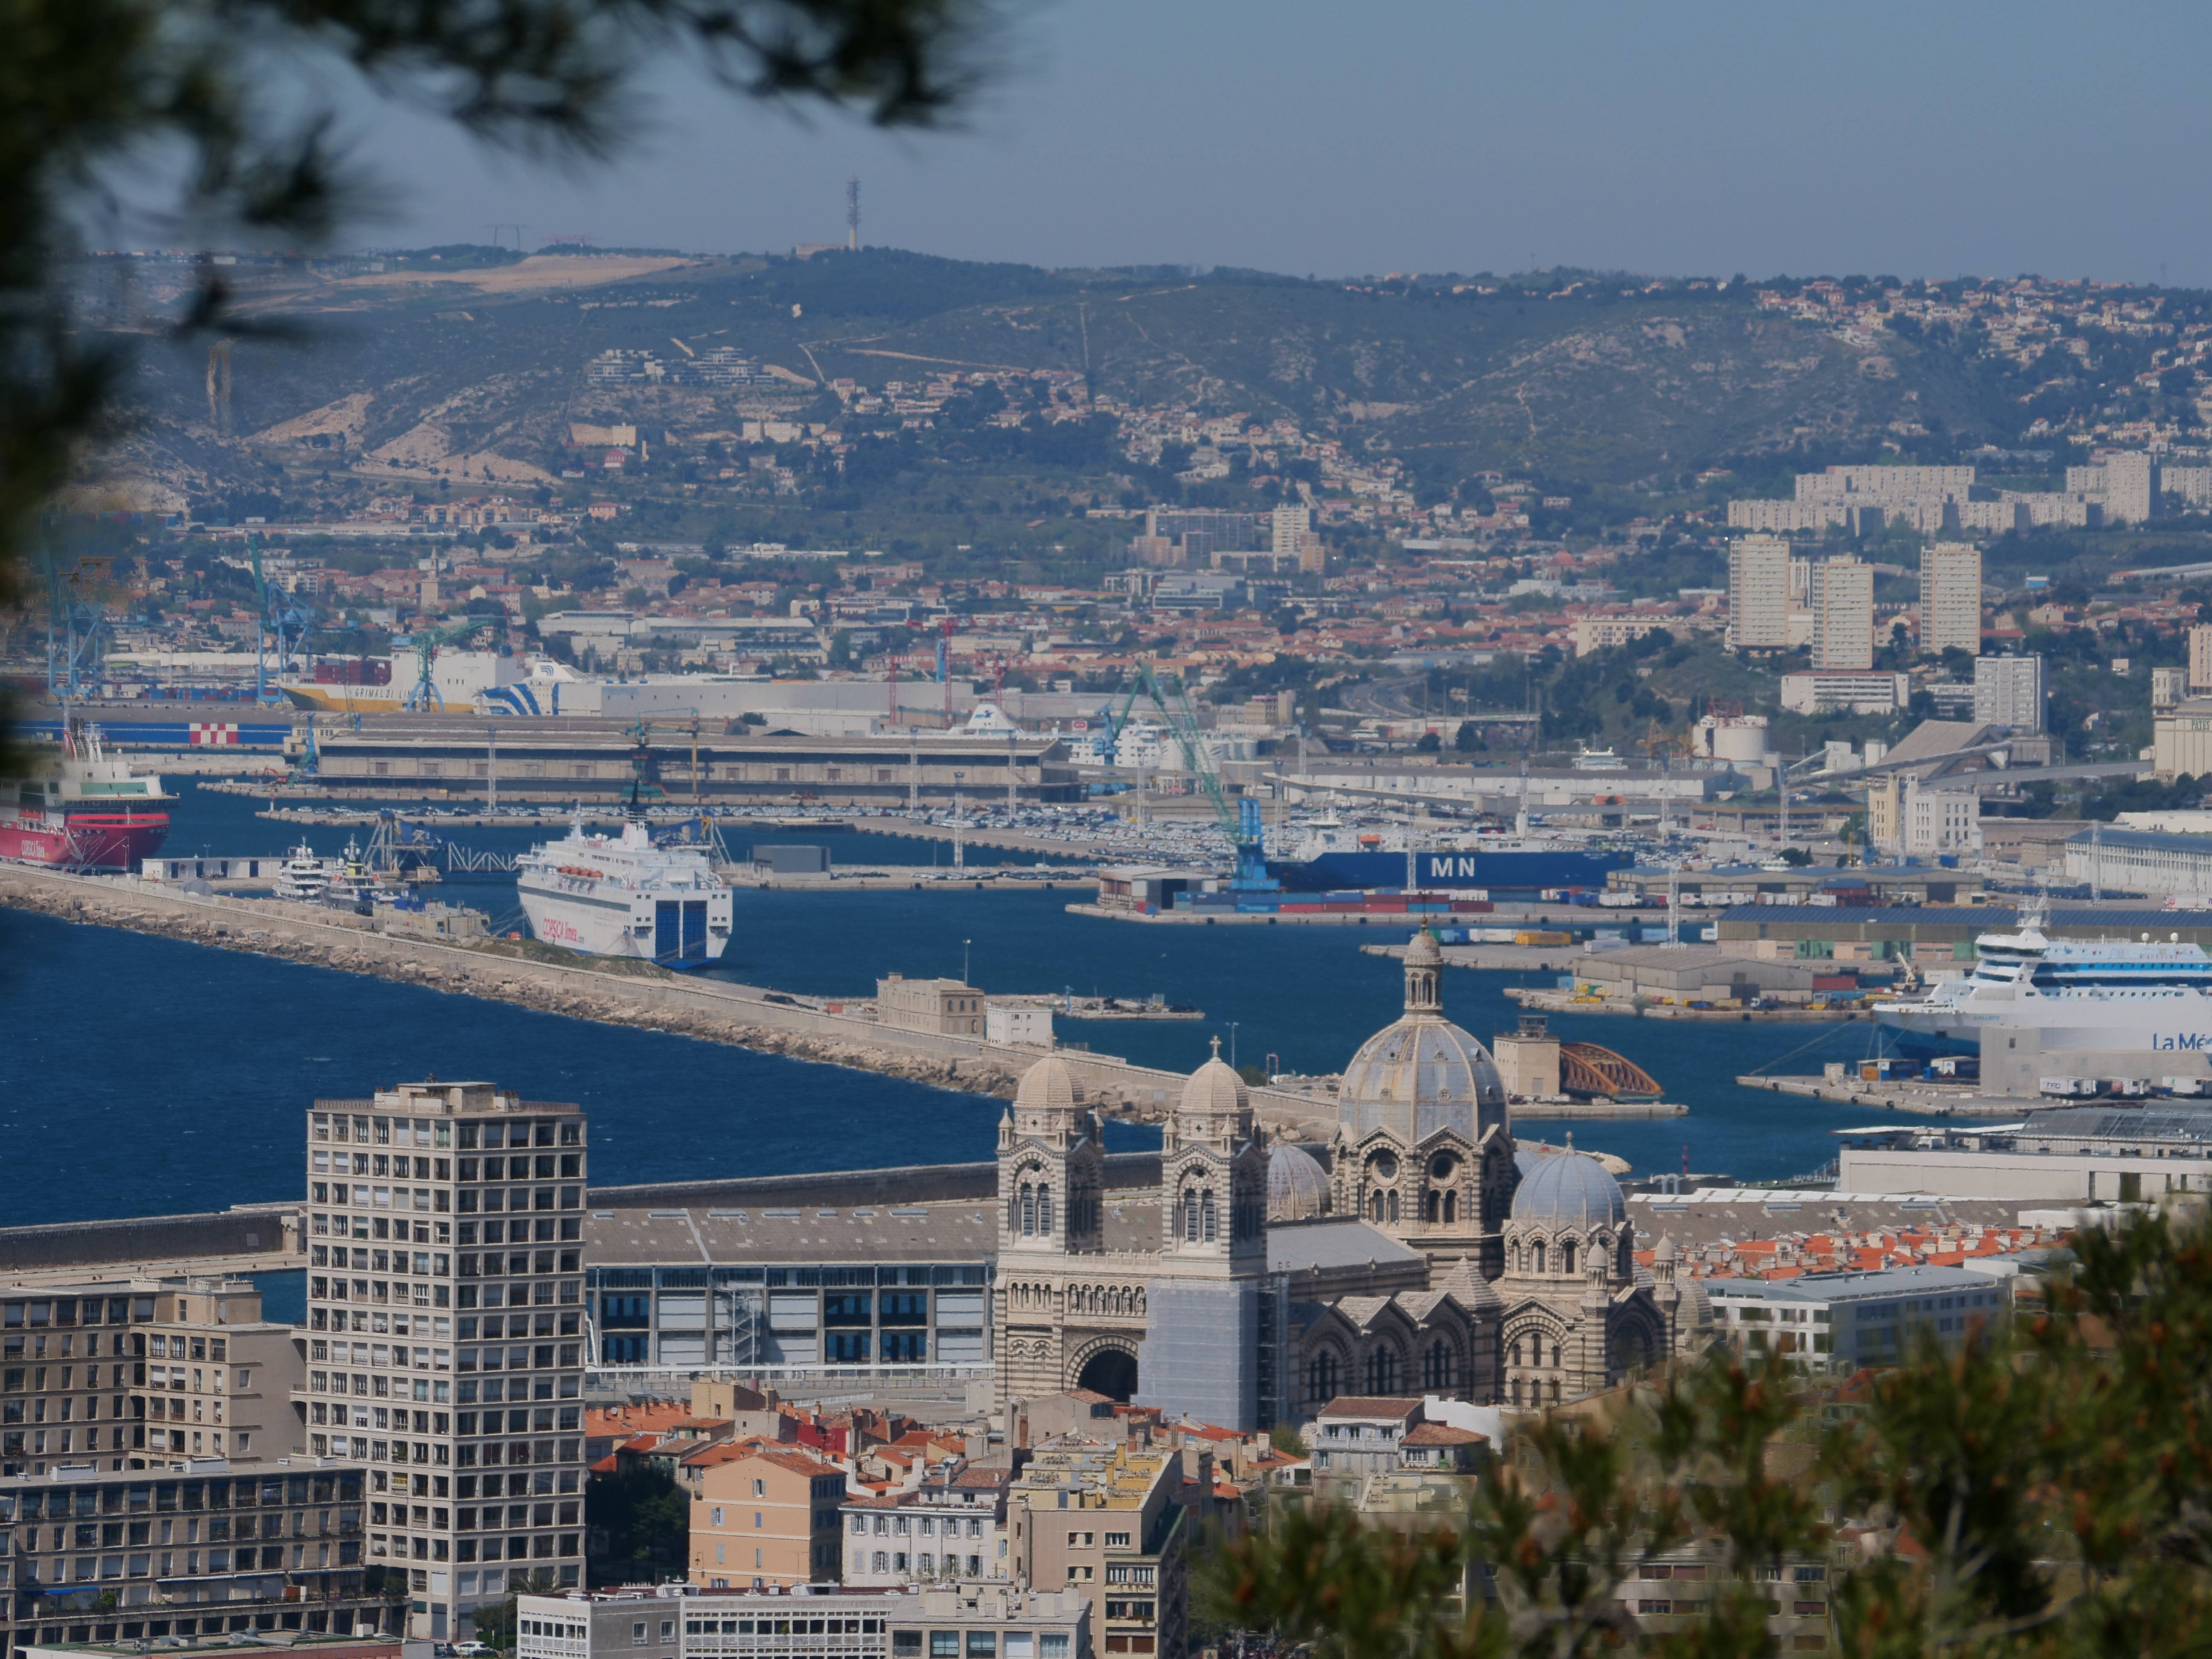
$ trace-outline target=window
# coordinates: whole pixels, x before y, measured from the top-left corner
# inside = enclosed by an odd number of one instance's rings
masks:
[[[755,1478],[752,1482],[752,1493],[757,1498],[766,1496],[764,1478]]]
[[[647,1636],[648,1624],[644,1621],[636,1621],[633,1623],[631,1643],[633,1646],[641,1646],[647,1644]]]
[[[930,1632],[930,1659],[959,1659],[959,1633],[956,1632],[933,1631]]]
[[[720,1528],[724,1523],[724,1510],[720,1506],[715,1506],[711,1509],[710,1513],[711,1519],[710,1525]]]
[[[995,1659],[997,1650],[997,1632],[991,1631],[971,1631],[967,1633],[965,1649],[967,1659]]]

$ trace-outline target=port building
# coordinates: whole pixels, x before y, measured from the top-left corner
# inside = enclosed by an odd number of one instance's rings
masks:
[[[960,795],[969,801],[1008,799],[1034,804],[1077,802],[1084,791],[1065,745],[1052,737],[926,732],[860,736],[812,736],[737,722],[641,731],[634,722],[578,719],[502,721],[453,717],[393,716],[317,732],[316,776],[337,793],[485,795],[495,782],[500,798],[514,800],[616,800],[627,798],[635,782],[673,799],[732,804],[808,801],[859,805],[946,805]]]

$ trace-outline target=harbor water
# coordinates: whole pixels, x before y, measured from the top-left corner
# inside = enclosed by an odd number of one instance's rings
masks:
[[[534,1098],[577,1101],[592,1113],[593,1180],[601,1184],[988,1158],[1000,1103],[896,1079],[113,930],[0,912],[0,1162],[40,1178],[12,1182],[9,1224],[201,1209],[299,1194],[301,1114],[314,1097],[348,1097],[426,1076],[490,1079]],[[1075,890],[999,892],[962,887],[932,891],[738,891],[734,943],[719,973],[803,995],[868,997],[879,974],[961,975],[990,992],[1162,996],[1205,1010],[1203,1022],[1056,1022],[1060,1037],[1163,1068],[1194,1069],[1218,1036],[1224,1056],[1300,1073],[1334,1073],[1401,1006],[1399,967],[1358,947],[1390,935],[1377,928],[1146,927],[1067,915]],[[1832,1129],[1866,1119],[1867,1109],[1735,1087],[1734,1076],[1770,1067],[1795,1048],[1791,1071],[1866,1052],[1869,1027],[1770,1027],[1559,1016],[1560,1034],[1615,1048],[1657,1077],[1687,1118],[1604,1123],[1544,1121],[1527,1135],[1617,1152],[1640,1171],[1721,1171],[1746,1180],[1779,1180],[1813,1170],[1832,1157]],[[185,786],[167,853],[272,854],[302,838],[301,828],[256,817],[257,802]],[[1455,969],[1443,984],[1447,1015],[1486,1042],[1518,1020],[1505,987],[1545,977]],[[865,833],[770,830],[757,840],[830,844],[840,864],[929,861],[928,844]],[[502,916],[514,909],[512,878],[454,878],[444,896]],[[520,848],[548,832],[489,828],[455,832],[475,845]],[[1157,1144],[1157,1131],[1113,1125],[1115,1151]],[[350,832],[317,827],[304,836],[319,852],[337,853]]]

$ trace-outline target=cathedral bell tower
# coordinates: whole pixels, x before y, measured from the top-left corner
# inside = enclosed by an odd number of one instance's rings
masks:
[[[1161,1196],[1163,1267],[1179,1273],[1216,1263],[1222,1271],[1254,1270],[1264,1263],[1267,1194],[1267,1157],[1255,1137],[1248,1091],[1241,1077],[1218,1056],[1219,1039],[1213,1039],[1213,1055],[1188,1080],[1176,1109],[1163,1130]]]
[[[1000,1121],[998,1141],[1000,1250],[1002,1261],[1012,1256],[1093,1252],[1102,1249],[1103,1139],[1097,1115],[1083,1103],[1082,1095],[1064,1060],[1048,1055],[1024,1073],[1013,1103]]]

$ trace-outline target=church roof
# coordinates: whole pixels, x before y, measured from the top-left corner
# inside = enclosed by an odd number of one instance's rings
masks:
[[[1282,1272],[1363,1267],[1371,1262],[1378,1266],[1396,1266],[1420,1260],[1420,1254],[1364,1221],[1350,1218],[1334,1218],[1324,1220],[1270,1226],[1267,1236],[1270,1271]]]
[[[1601,1225],[1618,1225],[1626,1219],[1626,1204],[1619,1184],[1596,1159],[1583,1153],[1562,1152],[1541,1158],[1524,1174],[1515,1193],[1511,1212],[1513,1222],[1557,1229],[1578,1230]]]

